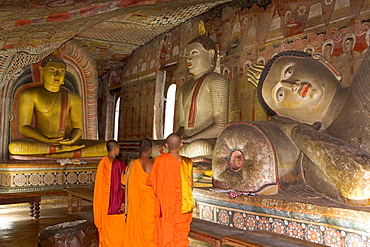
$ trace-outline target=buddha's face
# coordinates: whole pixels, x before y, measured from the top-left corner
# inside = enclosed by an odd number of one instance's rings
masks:
[[[329,58],[332,54],[333,49],[331,48],[333,48],[331,44],[327,44],[326,46],[325,44],[323,51],[323,55],[327,58]]]
[[[58,92],[60,88],[61,85],[64,84],[64,80],[66,71],[66,67],[63,63],[49,62],[44,66],[46,67],[40,67],[40,75],[42,78],[44,85],[44,87],[48,90],[52,92]]]
[[[343,49],[345,52],[350,51],[352,50],[353,46],[353,40],[352,38],[348,38],[348,40],[347,38],[343,44]]]
[[[334,75],[332,71],[325,66],[322,62],[317,59],[312,58],[282,57],[276,60],[272,66],[264,82],[262,89],[262,96],[269,107],[275,111],[278,115],[291,118],[301,122],[312,124],[317,121],[321,122],[332,99],[336,91],[340,85],[338,80]]]
[[[193,74],[195,78],[200,76],[213,70],[214,50],[207,51],[204,48],[200,43],[191,43],[193,44],[189,44],[186,48],[186,51],[187,65],[189,73]]]

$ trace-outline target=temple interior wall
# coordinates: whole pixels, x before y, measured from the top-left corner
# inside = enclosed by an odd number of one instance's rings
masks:
[[[187,70],[184,52],[187,43],[197,35],[199,21],[204,21],[206,34],[213,39],[219,49],[218,60],[216,71],[221,73],[229,79],[229,122],[240,121],[261,121],[269,120],[257,98],[257,87],[250,82],[246,73],[247,69],[257,63],[264,64],[278,52],[294,49],[322,53],[342,75],[342,83],[344,87],[350,85],[369,43],[369,32],[370,1],[362,1],[362,4],[350,5],[350,1],[274,1],[266,9],[253,5],[249,8],[234,4],[227,4],[216,8],[207,13],[192,19],[165,34],[159,36],[137,50],[130,59],[125,67],[112,71],[102,79],[112,86],[118,82],[122,87],[120,92],[121,102],[119,136],[119,141],[132,140],[138,140],[144,137],[150,137],[155,139],[159,136],[154,133],[162,124],[158,111],[163,111],[160,104],[164,102],[156,99],[158,92],[163,98],[166,92],[159,92],[167,86],[159,88],[156,82],[159,72],[170,66],[175,68],[171,80],[162,83],[175,83],[178,88],[189,79],[190,75]]]
[[[342,86],[349,87],[370,43],[370,0],[351,1],[347,0],[302,0],[288,1],[274,0],[266,9],[255,5],[243,7],[242,2],[225,4],[197,17],[189,20],[170,31],[155,38],[135,51],[124,67],[112,69],[108,74],[98,78],[94,62],[80,46],[69,41],[60,47],[53,45],[36,54],[14,53],[0,54],[0,71],[3,79],[0,83],[0,103],[2,107],[0,117],[0,158],[5,168],[9,159],[8,144],[11,138],[12,105],[16,83],[23,80],[24,72],[31,63],[36,63],[56,49],[66,58],[69,69],[78,82],[80,93],[84,100],[85,138],[106,140],[114,138],[114,121],[116,104],[120,98],[118,129],[118,141],[137,141],[144,137],[159,139],[163,138],[163,129],[166,92],[171,84],[176,84],[178,89],[192,76],[188,73],[184,51],[187,43],[198,35],[199,22],[203,21],[207,35],[213,39],[219,49],[216,70],[229,79],[229,122],[242,121],[262,121],[269,120],[257,98],[257,86],[250,81],[246,70],[256,64],[264,64],[279,52],[292,49],[321,53],[342,74]],[[232,202],[226,196],[214,195],[209,192],[208,197],[200,193],[197,198],[202,218],[222,224],[230,224],[245,230],[272,230],[284,234],[307,234],[305,238],[314,242],[327,243],[341,240],[336,246],[364,246],[369,243],[369,232],[364,223],[370,217],[368,212],[359,214],[356,210],[349,214],[346,208],[339,210],[344,215],[333,213],[330,206],[317,206],[312,210],[304,203],[291,203],[291,207],[283,205],[276,209],[274,198],[268,203],[261,198],[242,199]],[[5,173],[0,178],[0,185],[7,188],[11,184],[17,189],[22,190],[27,187],[33,189],[44,186],[61,189],[70,186],[88,186],[94,184],[96,164],[61,167],[55,164],[51,170],[40,168],[31,162]],[[248,225],[237,225],[243,220],[248,221]],[[254,201],[261,201],[257,209]],[[299,190],[297,197],[302,194]],[[328,217],[327,211],[332,212]]]
[[[120,98],[120,111],[118,140],[123,141],[134,141],[146,137],[160,140],[163,136],[163,114],[165,107],[165,93],[171,83],[175,83],[178,88],[191,77],[187,70],[184,49],[189,41],[198,35],[198,26],[200,21],[204,21],[206,34],[214,40],[219,50],[216,70],[229,78],[229,122],[240,121],[260,121],[269,120],[257,99],[256,86],[248,80],[246,69],[256,63],[265,63],[275,54],[281,51],[293,49],[322,53],[342,75],[344,87],[350,85],[369,43],[370,1],[347,1],[343,0],[333,1],[274,1],[265,9],[254,4],[250,7],[235,3],[224,4],[204,14],[189,20],[168,32],[158,36],[148,43],[137,49],[124,67],[114,69],[98,79],[94,62],[86,55],[83,48],[69,41],[57,49],[72,61],[69,65],[77,79],[86,82],[80,84],[79,89],[85,101],[85,138],[113,139],[114,119],[114,110],[118,98]],[[55,50],[54,46],[34,54],[19,53],[0,55],[2,79],[0,86],[1,103],[0,132],[1,136],[0,151],[1,160],[6,161],[10,157],[7,149],[11,134],[10,122],[12,118],[10,112],[15,83],[19,80],[25,67],[37,62]]]

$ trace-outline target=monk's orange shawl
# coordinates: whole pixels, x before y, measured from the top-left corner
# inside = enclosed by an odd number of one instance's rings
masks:
[[[192,162],[190,158],[182,157],[181,163],[174,157],[170,154],[166,153],[156,157],[153,167],[147,180],[147,184],[153,187],[154,193],[156,195],[155,228],[155,241],[160,246],[187,246],[188,242],[187,235],[190,229],[191,217],[191,212],[193,208],[194,200],[193,200],[191,184]]]
[[[143,169],[140,160],[136,159],[130,166],[130,172],[125,174],[123,181],[126,186],[126,193],[127,197],[126,206],[126,212],[127,214],[125,232],[125,246],[130,247],[136,246],[145,247],[154,247],[158,245],[154,243],[154,217],[155,203],[156,199],[152,187],[148,186],[146,182],[148,175]]]

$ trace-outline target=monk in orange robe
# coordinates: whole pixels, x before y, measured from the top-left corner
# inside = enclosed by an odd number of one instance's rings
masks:
[[[121,184],[121,180],[126,167],[125,163],[115,158],[120,152],[119,146],[117,142],[113,140],[109,140],[106,145],[108,152],[108,156],[104,157],[99,163],[95,182],[93,202],[94,222],[99,232],[99,247],[122,247],[124,243],[125,218],[124,209],[124,203],[125,197],[123,188]]]
[[[147,184],[153,187],[154,193],[156,197],[155,226],[155,241],[159,247],[184,247],[189,245],[188,234],[190,230],[190,226],[192,219],[192,212],[194,204],[194,200],[192,194],[193,181],[192,172],[192,163],[191,159],[179,155],[179,150],[182,145],[180,136],[172,132],[166,139],[166,145],[169,149],[169,152],[156,157],[152,170],[147,179]]]
[[[152,141],[147,138],[145,138],[140,141],[140,157],[130,164],[124,177],[123,182],[125,186],[126,204],[125,208],[127,217],[126,219],[125,236],[125,247],[131,247],[135,246],[146,247],[155,247],[158,245],[154,243],[154,217],[155,203],[156,199],[152,188],[146,184],[146,181],[154,163],[150,158],[150,154],[152,150]]]

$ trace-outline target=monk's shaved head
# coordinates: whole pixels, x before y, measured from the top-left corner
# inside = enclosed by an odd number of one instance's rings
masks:
[[[181,143],[181,139],[180,136],[175,133],[170,134],[166,139],[166,142],[168,146],[168,147],[170,150],[174,150],[179,148]]]
[[[143,138],[140,142],[140,151],[143,152],[148,152],[149,150],[152,146],[152,142],[151,140],[147,138]]]
[[[114,140],[109,140],[106,144],[107,151],[109,152],[113,150],[115,148],[119,146],[118,142]]]

